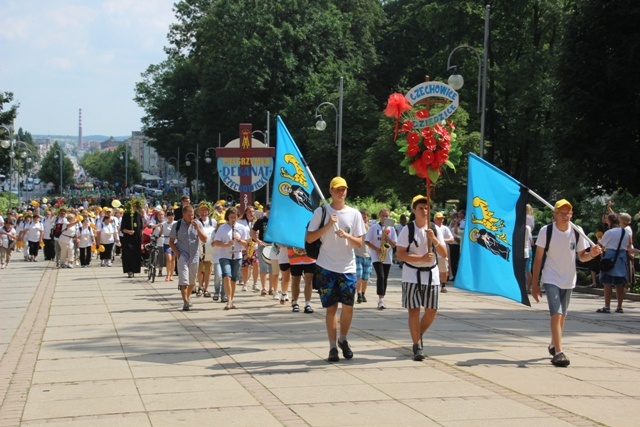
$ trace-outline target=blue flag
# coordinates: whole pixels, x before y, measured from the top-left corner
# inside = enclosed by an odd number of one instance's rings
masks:
[[[265,236],[265,240],[297,248],[304,248],[306,228],[318,203],[313,198],[315,187],[303,157],[280,116],[277,116],[277,135],[274,180],[269,220]]]
[[[524,253],[526,206],[528,193],[526,188],[517,181],[481,158],[473,154],[469,154],[467,203],[464,232],[461,239],[460,260],[455,278],[455,287],[471,291],[502,296],[530,306],[529,300],[526,290],[525,265]]]

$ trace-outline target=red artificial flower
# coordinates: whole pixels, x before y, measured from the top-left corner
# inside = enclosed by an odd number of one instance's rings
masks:
[[[412,157],[416,156],[419,152],[419,148],[417,144],[409,144],[407,148],[407,156]]]
[[[435,152],[435,160],[440,166],[445,163],[448,159],[448,150],[439,150]]]
[[[425,164],[426,165],[431,165],[435,158],[434,152],[427,150],[425,150],[422,154],[421,158]]]
[[[414,161],[411,165],[416,170],[416,174],[418,177],[425,178],[429,175],[427,173],[427,169],[426,165],[422,159],[423,158],[418,158],[418,159]]]
[[[390,117],[397,119],[406,111],[410,110],[412,108],[404,96],[400,93],[392,93],[388,99],[387,106],[384,111],[384,114]]]
[[[446,131],[446,129],[440,124],[438,123],[434,125],[434,131],[438,134],[442,136],[444,136],[444,134]]]
[[[449,133],[445,130],[445,133],[442,135],[441,142],[444,142],[449,143],[451,139],[451,137]]]
[[[402,124],[401,132],[408,132],[412,130],[413,128],[413,122],[408,120]]]
[[[428,126],[427,126],[423,128],[421,132],[423,137],[426,139],[432,137],[433,137],[434,133],[432,128]]]
[[[415,113],[416,117],[420,119],[425,119],[429,117],[429,111],[426,109],[422,109],[424,110],[420,110]]]
[[[439,143],[439,145],[442,149],[448,153],[449,152],[451,147],[449,142],[442,140]]]
[[[456,128],[453,122],[452,121],[448,121],[446,122],[449,127],[452,130],[450,131],[454,131]]]
[[[410,132],[407,136],[407,140],[409,144],[416,144],[419,142],[420,138],[419,134],[416,132]]]
[[[432,136],[428,137],[430,138],[425,138],[424,143],[425,147],[429,150],[434,151],[436,148],[436,141],[434,137]]]

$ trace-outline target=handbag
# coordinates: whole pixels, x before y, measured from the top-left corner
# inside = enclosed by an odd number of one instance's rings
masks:
[[[604,272],[610,271],[615,265],[615,261],[617,260],[619,252],[621,247],[622,241],[625,235],[626,234],[624,229],[622,229],[622,231],[619,243],[614,256],[613,259],[607,258],[602,258],[600,262],[600,270]]]

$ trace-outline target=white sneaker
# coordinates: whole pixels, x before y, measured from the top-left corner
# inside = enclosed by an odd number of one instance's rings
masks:
[[[379,300],[377,307],[379,310],[383,310],[387,308],[386,307],[385,304],[383,300],[381,300],[380,302]]]
[[[274,292],[273,297],[274,300],[279,300],[280,298],[280,291],[276,291],[278,292]]]
[[[242,287],[242,291],[247,291],[247,288],[244,284]]]
[[[252,288],[253,291],[256,292],[260,291],[260,287],[256,284],[254,284]]]
[[[110,261],[108,261],[107,264],[108,267],[111,267],[112,266],[112,262]]]

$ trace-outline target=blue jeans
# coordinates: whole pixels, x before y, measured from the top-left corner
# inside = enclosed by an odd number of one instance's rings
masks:
[[[561,289],[556,286],[552,284],[545,283],[544,285],[550,313],[551,315],[556,314],[567,315],[568,306],[571,298],[572,289]]]
[[[219,263],[221,270],[222,274],[222,278],[226,277],[230,277],[232,282],[237,282],[239,270],[240,269],[241,259],[235,259],[233,260],[225,258],[220,258]]]
[[[214,264],[213,270],[214,276],[214,294],[218,294],[222,297],[226,297],[226,294],[222,285],[222,271],[221,266],[219,262],[215,263]]]

